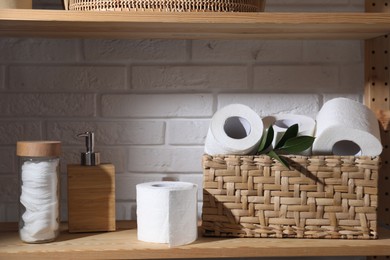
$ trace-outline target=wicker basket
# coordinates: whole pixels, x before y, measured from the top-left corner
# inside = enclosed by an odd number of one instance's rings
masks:
[[[267,156],[215,156],[203,155],[203,168],[204,174],[202,227],[204,236],[250,237],[265,237],[326,238],[371,239],[377,238],[377,193],[378,171],[380,164],[380,157],[326,156],[288,156],[294,170],[289,170]]]
[[[64,0],[65,8],[69,10],[90,11],[163,11],[186,12],[203,12],[207,11],[214,12],[260,12],[264,10],[265,0]]]

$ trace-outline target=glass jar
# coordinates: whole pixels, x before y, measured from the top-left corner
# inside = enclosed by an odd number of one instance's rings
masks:
[[[56,141],[21,141],[17,143],[17,154],[19,158],[20,184],[20,208],[19,233],[21,240],[27,243],[43,243],[53,241],[58,237],[60,220],[60,204],[59,165],[60,161],[59,157],[61,152],[61,143]]]

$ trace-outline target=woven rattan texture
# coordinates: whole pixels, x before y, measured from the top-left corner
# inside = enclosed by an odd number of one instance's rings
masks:
[[[203,202],[202,225],[204,236],[250,237],[263,237],[326,238],[369,239],[377,238],[377,196],[378,172],[380,164],[380,157],[316,156],[309,157],[303,156],[289,156],[288,158],[292,163],[292,170],[287,169],[267,156],[215,156],[203,155]]]
[[[165,11],[188,12],[204,11],[223,12],[259,12],[264,10],[264,6],[265,0],[69,0],[69,10],[76,10],[87,11],[94,10],[105,11],[109,10],[122,11]]]

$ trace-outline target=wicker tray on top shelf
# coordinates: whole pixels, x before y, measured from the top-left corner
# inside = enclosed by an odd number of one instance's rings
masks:
[[[330,156],[288,156],[292,169],[286,168],[278,162],[265,155],[254,156],[223,155],[219,156],[203,155],[203,202],[202,225],[204,236],[250,237],[333,238],[360,239],[377,239],[378,170],[380,166],[380,157]]]
[[[172,12],[260,12],[264,11],[265,5],[265,0],[64,0],[65,9],[69,10],[86,11],[146,11],[165,12],[163,11]]]

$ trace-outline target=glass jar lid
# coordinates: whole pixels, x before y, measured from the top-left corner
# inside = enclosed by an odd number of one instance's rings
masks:
[[[36,157],[59,157],[61,153],[61,142],[59,141],[18,141],[17,144],[16,152],[17,156]]]

